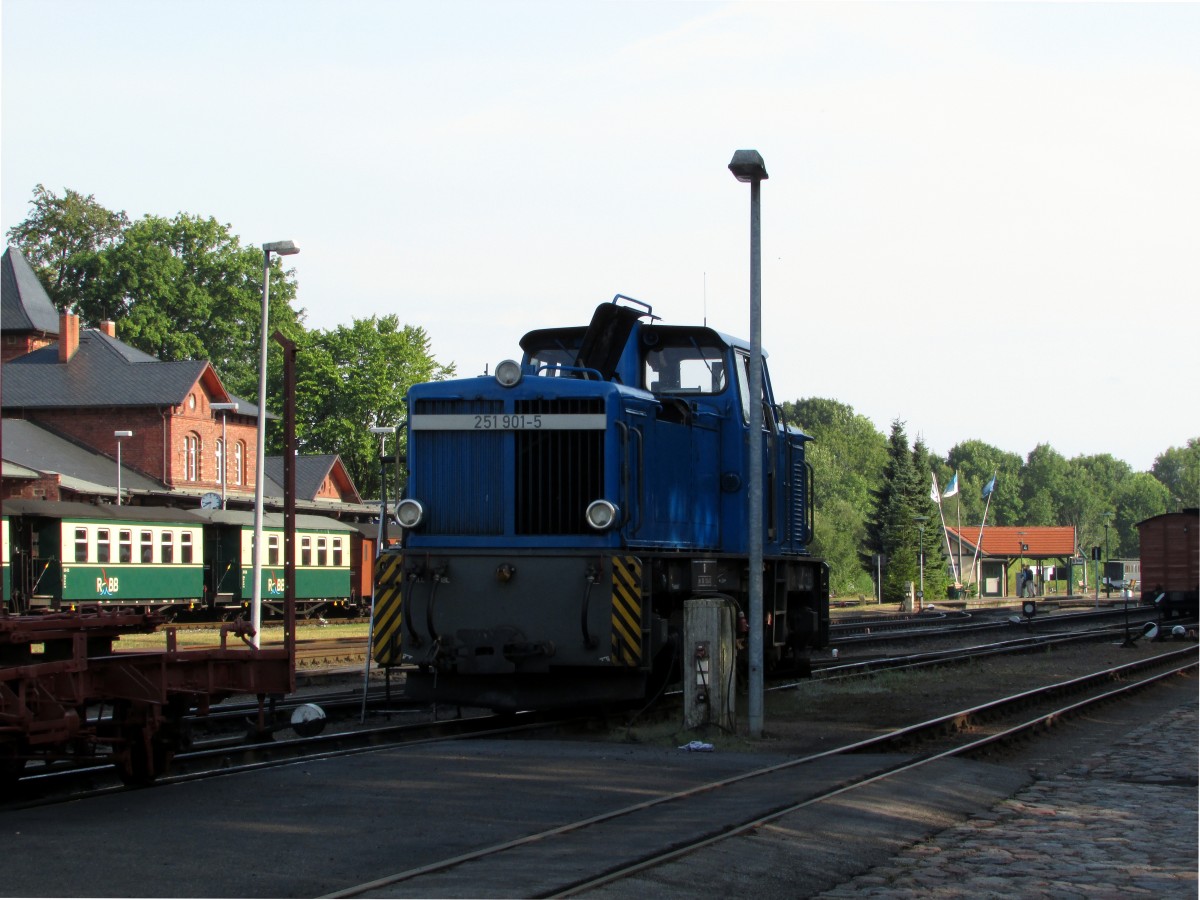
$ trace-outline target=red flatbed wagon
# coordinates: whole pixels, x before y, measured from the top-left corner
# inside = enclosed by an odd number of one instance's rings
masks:
[[[211,705],[235,694],[258,695],[261,709],[266,696],[295,691],[294,639],[282,646],[257,649],[242,643],[230,647],[228,636],[244,637],[246,626],[238,624],[222,627],[220,648],[178,650],[173,628],[166,628],[164,651],[114,652],[113,645],[124,635],[152,633],[166,620],[159,614],[97,611],[28,616],[0,615],[0,780],[16,778],[29,760],[95,759],[113,762],[128,783],[147,783],[164,773],[184,740],[183,718],[193,711],[206,715]],[[89,714],[91,708],[107,710],[109,715]]]

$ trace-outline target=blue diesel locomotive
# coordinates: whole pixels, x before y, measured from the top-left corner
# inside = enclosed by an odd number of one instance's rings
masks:
[[[620,295],[596,309],[589,326],[533,330],[522,339],[523,360],[501,362],[494,375],[414,385],[407,396],[409,480],[395,514],[403,529],[403,543],[381,555],[377,568],[374,652],[380,665],[412,665],[405,690],[410,697],[504,709],[643,700],[678,668],[684,602],[691,597],[720,596],[736,607],[740,645],[750,627],[762,627],[765,663],[806,662],[808,651],[828,644],[828,566],[807,552],[812,535],[812,470],[805,460],[806,435],[787,426],[774,402],[764,363],[762,398],[750,398],[750,346],[704,326],[662,326],[647,305]],[[763,622],[749,623],[747,487],[750,403],[763,404]]]

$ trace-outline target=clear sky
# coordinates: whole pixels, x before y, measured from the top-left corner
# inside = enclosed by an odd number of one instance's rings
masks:
[[[435,357],[469,376],[515,354],[526,329],[586,322],[594,306],[620,292],[650,303],[667,324],[701,322],[742,337],[749,334],[749,192],[725,168],[736,148],[759,149],[771,177],[763,185],[763,329],[777,400],[833,397],[869,417],[885,434],[898,417],[937,454],[975,438],[1023,456],[1043,442],[1067,456],[1108,452],[1145,471],[1158,453],[1200,434],[1200,4],[486,2],[3,0],[1,225],[4,231],[27,216],[34,185],[77,190],[131,216],[189,213],[218,218],[250,245],[291,238],[303,251],[292,258],[308,327],[326,328],[389,312],[429,332]]]

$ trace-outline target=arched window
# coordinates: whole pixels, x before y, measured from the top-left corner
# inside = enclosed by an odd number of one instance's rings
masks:
[[[232,481],[234,485],[241,485],[245,482],[244,475],[244,467],[243,463],[244,455],[244,443],[238,440],[233,449],[233,463],[234,469]]]
[[[195,433],[186,435],[184,440],[185,460],[184,481],[194,482],[198,480],[199,437]]]
[[[224,444],[222,440],[218,438],[215,443],[214,457],[215,459],[215,470],[216,480],[218,484],[223,483],[222,474],[224,463]],[[228,480],[227,474],[224,480]]]

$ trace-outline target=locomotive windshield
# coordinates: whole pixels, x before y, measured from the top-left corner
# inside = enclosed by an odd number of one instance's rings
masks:
[[[727,381],[725,360],[726,350],[722,344],[702,343],[693,336],[679,336],[646,350],[644,364],[644,387],[655,393],[698,394],[717,394],[725,389]]]
[[[575,367],[585,329],[579,328],[545,330],[531,333],[525,336],[521,343],[527,358],[527,364],[533,366],[539,375],[554,376],[567,374],[561,367]]]

